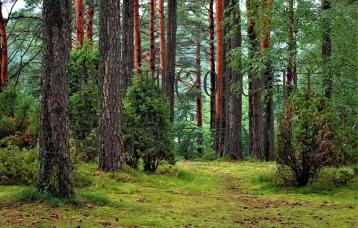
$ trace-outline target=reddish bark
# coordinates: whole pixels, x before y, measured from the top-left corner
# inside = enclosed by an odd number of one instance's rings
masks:
[[[3,17],[2,10],[2,3],[0,3],[0,30],[1,50],[1,56],[0,75],[0,90],[4,87],[8,79],[8,56],[7,37],[6,32],[5,21]]]
[[[83,46],[84,38],[84,5],[83,0],[76,0],[76,44],[80,46],[81,47]]]
[[[134,66],[136,70],[136,73],[139,75],[141,71],[141,42],[140,25],[139,6],[139,0],[134,0],[134,43]]]
[[[166,49],[165,44],[166,46],[165,39],[165,25],[164,0],[159,0],[159,29],[160,47],[160,67],[162,78],[165,74],[166,60]]]
[[[216,121],[219,121],[221,117],[221,100],[220,102],[222,95],[222,83],[223,63],[223,31],[222,27],[223,13],[223,1],[221,0],[217,0],[216,3],[216,25],[217,45],[217,60],[216,64],[217,70],[217,84],[218,82],[216,97],[215,103],[216,117]]]
[[[211,87],[210,91],[212,96],[211,95],[210,102],[210,126],[212,130],[215,128],[215,95],[214,97],[215,89],[215,85],[216,81],[215,76],[216,78],[215,71],[215,33],[214,12],[213,8],[214,0],[210,0],[209,3],[209,32],[210,30],[209,38],[210,42],[209,49],[210,71],[211,71],[210,77]]]
[[[155,30],[155,0],[150,0],[150,69],[153,76],[155,73],[155,59],[156,55],[155,44],[155,34],[154,36]]]
[[[91,41],[93,41],[93,37],[94,19],[94,4],[93,0],[90,0],[88,3],[86,26],[86,38]]]

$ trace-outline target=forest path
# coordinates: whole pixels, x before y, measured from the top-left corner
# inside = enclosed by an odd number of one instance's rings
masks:
[[[270,177],[275,165],[270,163],[250,162],[233,163],[224,161],[206,162],[193,162],[181,161],[173,167],[162,166],[155,175],[129,169],[116,173],[103,173],[97,170],[97,164],[82,164],[80,170],[86,180],[91,180],[91,185],[78,189],[75,201],[64,201],[49,197],[34,194],[31,187],[17,186],[0,186],[0,227],[176,227],[350,227],[357,227],[358,221],[355,210],[357,203],[355,191],[348,188],[342,189],[335,192],[315,193],[303,194],[294,190],[285,190],[275,188],[263,181]]]

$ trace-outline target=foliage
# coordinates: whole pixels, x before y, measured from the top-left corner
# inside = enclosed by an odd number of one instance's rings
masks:
[[[76,144],[76,152],[86,160],[94,160],[97,156],[95,133],[95,129],[97,128],[99,115],[99,90],[98,86],[99,82],[98,77],[98,72],[99,56],[97,48],[88,42],[86,42],[82,48],[75,49],[71,52],[70,73],[70,110],[69,114],[70,122],[70,127],[72,131],[74,140]]]
[[[38,162],[38,158],[37,148],[29,150],[25,149],[21,149],[15,146],[8,146],[8,147],[0,149],[0,185],[26,184],[34,184],[36,179],[37,174]]]
[[[296,93],[287,103],[283,114],[280,120],[280,127],[277,157],[278,166],[287,166],[293,174],[293,184],[300,186],[304,186],[317,174],[322,167],[333,164],[339,165],[342,145],[342,140],[335,130],[336,118],[336,113],[334,108],[328,100],[319,96],[315,97],[306,97]],[[278,169],[282,171],[283,169]]]
[[[133,77],[132,86],[128,89],[127,94],[124,100],[124,120],[125,118],[124,128],[125,142],[127,146],[128,157],[127,162],[131,167],[136,167],[140,158],[143,160],[145,171],[154,172],[162,161],[166,161],[172,164],[174,163],[173,144],[173,139],[171,126],[169,118],[169,109],[166,100],[164,99],[160,88],[156,85],[154,80],[148,76],[141,77]]]
[[[39,128],[39,102],[31,97],[26,95],[20,91],[16,90],[13,85],[9,85],[5,90],[0,93],[0,103],[2,104],[0,107],[0,147],[5,147],[8,145],[16,145],[22,147],[33,148],[36,144],[37,140],[37,136]]]

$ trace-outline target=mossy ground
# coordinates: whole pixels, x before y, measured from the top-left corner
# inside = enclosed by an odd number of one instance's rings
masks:
[[[104,227],[133,227],[138,226],[165,227],[182,226],[205,227],[358,227],[357,207],[358,203],[357,194],[358,190],[357,178],[353,179],[350,184],[343,187],[329,186],[321,180],[303,188],[295,189],[275,186],[270,179],[270,174],[274,172],[275,165],[271,163],[247,162],[234,163],[222,161],[213,162],[180,162],[172,168],[168,167],[161,168],[156,174],[149,174],[128,169],[117,173],[106,173],[99,172],[95,164],[85,164],[81,165],[81,171],[86,178],[91,179],[92,183],[89,187],[78,188],[76,198],[65,200],[60,200],[47,196],[36,194],[31,187],[15,186],[0,186],[0,227]]]

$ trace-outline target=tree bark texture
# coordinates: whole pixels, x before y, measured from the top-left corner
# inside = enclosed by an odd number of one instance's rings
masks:
[[[288,61],[287,74],[287,78],[286,87],[287,85],[286,93],[287,91],[286,96],[290,96],[292,93],[294,89],[294,82],[297,77],[296,66],[296,61],[297,49],[296,45],[297,41],[296,42],[295,22],[294,1],[295,0],[288,0],[289,19],[288,26],[288,51],[289,57]]]
[[[227,146],[226,146],[228,155],[230,159],[235,160],[242,159],[241,147],[241,132],[242,110],[242,69],[241,60],[239,60],[240,63],[235,70],[227,66],[226,82],[227,80],[226,91],[227,89],[226,104],[226,115]],[[227,12],[231,22],[230,23],[234,28],[234,32],[230,38],[230,49],[235,49],[241,47],[242,39],[241,29],[240,10],[239,0],[230,0]],[[239,91],[235,90],[235,88],[239,88]]]
[[[99,19],[100,23],[99,27],[100,33],[99,37],[100,61],[99,71],[101,79],[101,104],[100,127],[100,145],[99,168],[104,171],[115,171],[122,168],[123,158],[122,120],[122,94],[121,87],[122,77],[120,68],[121,64],[120,57],[121,50],[120,29],[120,0],[101,0],[99,8],[100,12]]]
[[[134,20],[134,64],[137,76],[141,74],[141,40],[140,25],[139,4],[139,0],[133,0]]]
[[[203,135],[201,134],[201,130],[203,125],[202,106],[201,84],[201,45],[200,40],[197,40],[196,45],[196,53],[195,57],[196,73],[197,79],[196,83],[196,87],[198,95],[196,97],[197,117],[197,125],[200,130],[198,137],[198,153],[199,155],[203,155]]]
[[[92,42],[93,41],[94,23],[94,12],[95,6],[94,1],[96,0],[88,0],[87,16],[86,21],[86,38],[90,41]]]
[[[155,70],[156,56],[155,37],[155,17],[156,1],[154,0],[150,0],[150,38],[149,36],[150,42],[150,69],[153,76],[155,75]]]
[[[166,58],[166,72],[165,70],[166,75],[163,79],[163,85],[164,93],[168,101],[170,109],[170,118],[173,123],[174,121],[174,93],[175,73],[176,63],[175,65],[176,55],[176,42],[177,20],[177,0],[170,0],[168,3],[168,10],[167,35]]]
[[[0,91],[4,88],[8,79],[8,47],[7,42],[6,25],[5,20],[2,13],[2,3],[0,3],[0,40],[1,44],[0,49],[1,53],[0,54]]]
[[[248,75],[249,77],[249,133],[250,155],[256,158],[262,159],[262,109],[261,94],[262,80],[261,76],[258,71],[253,65],[254,61],[257,61],[257,57],[259,52],[259,48],[260,48],[257,36],[256,25],[255,19],[258,15],[257,10],[258,12],[257,5],[255,0],[246,0],[247,16],[248,32],[247,30],[249,41],[249,53],[250,63]]]
[[[165,17],[164,4],[164,0],[159,0],[159,33],[160,51],[160,66],[161,76],[163,77],[165,74],[166,56],[165,37]]]
[[[122,68],[123,72],[122,85],[123,96],[125,93],[130,83],[131,77],[133,73],[134,63],[134,40],[133,42],[134,36],[134,5],[134,1],[132,0],[127,0],[123,2],[123,16],[122,25],[123,33],[122,38],[123,36],[122,44],[123,42],[122,55],[123,63]]]
[[[84,42],[84,12],[85,14],[84,4],[83,0],[76,0],[76,45],[80,47],[82,47]]]
[[[261,3],[261,52],[263,60],[264,66],[263,72],[264,88],[264,98],[263,105],[264,109],[263,114],[263,158],[267,161],[273,160],[274,156],[274,147],[275,149],[274,140],[274,123],[273,100],[273,76],[271,71],[270,52],[270,35],[272,0],[263,0]]]
[[[215,95],[216,87],[215,89],[216,83],[215,62],[215,32],[214,11],[213,7],[214,3],[214,0],[209,0],[209,41],[210,39],[209,49],[210,73],[210,81],[211,85],[210,92],[211,95],[210,100],[210,129],[213,130],[215,129]]]
[[[71,176],[71,166],[69,146],[68,109],[69,103],[68,94],[69,60],[71,32],[71,4],[70,0],[43,0],[43,66],[42,101],[40,119],[40,133],[39,137],[40,149],[40,166],[38,184],[38,190],[41,192],[49,192],[60,197],[67,197],[74,193],[74,187]]]
[[[331,63],[332,50],[331,25],[329,17],[330,16],[326,14],[328,14],[331,8],[331,0],[322,0],[321,7],[323,16],[322,25],[323,34],[322,35],[322,52],[324,80],[324,87],[325,97],[329,99],[332,97],[333,79],[333,75]]]

